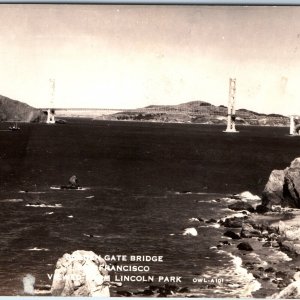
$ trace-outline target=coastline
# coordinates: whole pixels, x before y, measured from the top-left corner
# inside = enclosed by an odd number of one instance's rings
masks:
[[[293,247],[294,244],[291,236],[287,238],[287,232],[292,231],[296,235],[300,230],[300,211],[296,209],[282,208],[275,206],[273,210],[264,214],[258,214],[256,211],[252,212],[242,209],[241,210],[235,209],[220,220],[216,220],[216,223],[221,225],[224,231],[219,243],[210,248],[221,253],[225,253],[232,258],[236,273],[244,284],[239,283],[235,284],[235,288],[239,289],[238,296],[243,297],[268,298],[275,297],[284,289],[294,282],[293,277],[300,269],[298,262],[297,256],[300,252],[298,248]],[[260,204],[260,197],[251,195],[248,191],[231,197],[218,199],[219,202],[249,204],[254,208]],[[243,194],[251,197],[243,197]]]

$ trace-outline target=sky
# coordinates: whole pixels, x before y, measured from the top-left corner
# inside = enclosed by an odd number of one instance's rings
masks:
[[[206,101],[216,105],[228,105],[229,78],[236,78],[236,108],[245,108],[263,113],[300,114],[300,7],[248,6],[154,5],[90,5],[0,4],[0,94],[21,101],[38,108],[54,107],[91,108],[135,108],[163,104],[169,105],[198,100]],[[50,80],[55,79],[55,89],[52,97]]]

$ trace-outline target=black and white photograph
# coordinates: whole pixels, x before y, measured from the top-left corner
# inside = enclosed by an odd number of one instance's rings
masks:
[[[300,298],[300,6],[96,4],[0,4],[0,296],[54,296],[232,298]]]

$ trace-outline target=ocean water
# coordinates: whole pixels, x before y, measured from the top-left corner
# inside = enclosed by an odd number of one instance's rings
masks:
[[[57,259],[65,253],[80,249],[91,250],[100,255],[138,255],[163,256],[163,263],[139,263],[150,268],[148,273],[133,273],[133,275],[173,276],[182,276],[181,287],[188,287],[194,292],[207,297],[241,295],[247,288],[240,282],[249,283],[252,279],[240,267],[240,261],[228,253],[211,249],[219,241],[224,230],[207,224],[198,228],[198,237],[182,236],[182,229],[195,226],[188,221],[194,217],[218,219],[229,213],[224,202],[212,201],[227,195],[245,191],[260,194],[272,169],[284,169],[299,153],[300,139],[288,136],[288,128],[260,127],[239,127],[239,134],[224,134],[222,126],[187,124],[170,124],[76,120],[71,120],[65,125],[22,124],[19,132],[6,131],[8,124],[0,123],[0,283],[0,295],[23,295],[23,277],[27,274],[34,275],[37,285],[49,285],[52,281],[47,277],[54,272]],[[69,176],[77,174],[81,186],[87,189],[80,191],[50,189],[67,183]],[[199,283],[192,282],[194,278],[221,278],[226,283],[215,286],[212,290]],[[135,291],[146,287],[150,283],[142,282],[124,282],[121,290]],[[116,295],[118,288],[112,288],[112,295]],[[124,271],[118,275],[129,275]],[[239,280],[239,291],[235,285]],[[164,283],[153,282],[158,286]],[[111,273],[112,279],[117,274]],[[116,262],[119,266],[125,263]]]

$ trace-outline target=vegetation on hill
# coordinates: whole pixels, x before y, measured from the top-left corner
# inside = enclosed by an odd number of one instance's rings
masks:
[[[177,105],[151,105],[144,108],[121,112],[112,115],[106,116],[106,119],[117,120],[149,121],[158,122],[176,122],[191,123],[214,124],[226,124],[227,120],[227,107],[222,105],[216,106],[204,101],[193,101]],[[245,109],[240,109],[236,111],[236,124],[253,125],[282,126],[288,126],[289,122],[289,118],[285,116],[277,114],[263,114]]]

